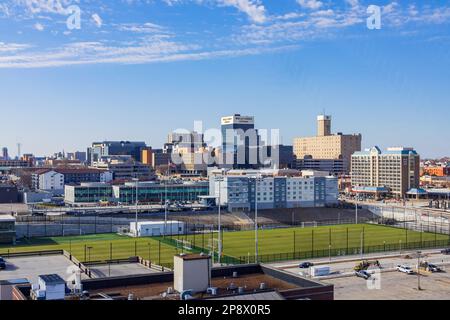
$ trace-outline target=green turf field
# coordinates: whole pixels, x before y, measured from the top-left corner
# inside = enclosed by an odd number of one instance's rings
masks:
[[[22,241],[15,246],[0,246],[0,254],[18,252],[64,249],[70,252],[81,261],[100,261],[110,259],[119,259],[137,255],[148,259],[150,250],[150,257],[153,262],[171,266],[173,262],[173,255],[182,251],[181,245],[176,249],[175,242],[168,239],[182,239],[205,252],[210,252],[214,243],[214,251],[217,251],[217,232],[192,235],[167,237],[161,244],[161,249],[159,255],[159,237],[137,239],[111,234],[88,235],[68,237],[36,238]],[[305,252],[315,250],[329,250],[329,243],[333,249],[359,248],[363,237],[364,247],[379,245],[396,245],[423,241],[448,240],[450,236],[440,234],[406,231],[402,229],[376,225],[363,224],[359,225],[341,225],[326,227],[291,228],[259,230],[259,255],[299,252]],[[232,257],[243,257],[255,254],[255,231],[240,231],[238,232],[223,232],[223,254]],[[112,243],[112,256],[110,256],[110,247]],[[182,250],[188,252],[186,248]]]
[[[61,237],[33,238],[26,241],[23,240],[15,246],[0,246],[0,254],[19,252],[41,251],[63,249],[71,253],[78,259],[83,262],[94,261],[102,261],[110,259],[118,259],[127,258],[137,255],[147,259],[150,257],[156,263],[160,262],[164,265],[169,265],[173,263],[173,256],[178,253],[177,249],[172,246],[162,243],[159,251],[159,241],[155,238],[142,238],[136,239],[115,234],[99,234],[97,235],[92,235]],[[112,257],[110,254],[110,247],[112,243]]]
[[[450,236],[440,234],[415,232],[410,230],[407,232],[403,229],[377,225],[363,224],[361,225],[339,225],[327,227],[296,228],[261,230],[258,231],[259,247],[259,255],[264,255],[282,253],[301,252],[319,250],[328,250],[331,243],[331,249],[338,249],[357,248],[361,247],[361,239],[363,238],[364,247],[390,245],[397,245],[415,242],[441,240],[448,240]],[[240,232],[223,232],[223,254],[234,257],[241,257],[255,254],[255,231],[242,231]],[[216,251],[217,249],[217,233],[211,234],[182,237],[181,238],[189,240],[194,246],[204,248],[209,251],[213,242]]]

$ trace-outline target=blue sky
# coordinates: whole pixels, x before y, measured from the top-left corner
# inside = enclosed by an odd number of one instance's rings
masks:
[[[10,154],[15,155],[17,141],[22,143],[22,151],[43,155],[62,150],[70,151],[83,150],[93,141],[107,139],[143,140],[155,147],[161,146],[169,131],[179,128],[192,129],[194,120],[203,120],[205,129],[219,126],[221,116],[236,113],[255,115],[258,128],[280,128],[284,144],[290,144],[294,136],[315,135],[315,117],[324,110],[333,116],[333,130],[348,133],[363,133],[363,147],[375,145],[383,147],[400,145],[413,146],[425,157],[450,156],[448,141],[450,131],[450,1],[266,0],[120,0],[113,1],[81,0],[5,0],[0,3],[0,133],[0,146],[9,146]],[[366,25],[367,7],[372,4],[381,6],[381,30],[369,30]],[[70,6],[80,9],[80,29],[69,29],[66,20],[73,15]]]

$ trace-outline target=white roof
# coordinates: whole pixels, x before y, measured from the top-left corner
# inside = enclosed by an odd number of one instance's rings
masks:
[[[15,218],[10,215],[0,215],[0,222],[15,222],[16,220]]]
[[[163,220],[161,221],[140,221],[139,220],[138,225],[160,225],[166,223]],[[167,221],[167,224],[181,224],[184,222],[180,221]],[[130,222],[133,224],[136,222]]]

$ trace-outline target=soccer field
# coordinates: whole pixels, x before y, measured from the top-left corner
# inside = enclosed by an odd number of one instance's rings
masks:
[[[330,245],[333,250],[342,249],[343,251],[353,248],[360,248],[362,243],[365,248],[373,246],[402,246],[416,242],[448,240],[450,236],[440,234],[416,232],[409,230],[377,225],[364,224],[356,225],[339,225],[322,227],[298,228],[290,228],[263,230],[258,230],[259,255],[268,255],[282,253],[305,252],[330,249]],[[223,232],[223,253],[228,256],[237,257],[242,257],[255,254],[255,231],[242,231],[238,232]],[[214,247],[217,252],[218,242],[218,233],[182,237],[174,237],[187,240],[197,247],[204,248],[207,253]]]
[[[187,248],[182,249],[181,240],[176,244],[176,239],[184,240],[185,245],[189,244],[205,252],[218,251],[218,233],[214,231],[209,233],[199,233],[195,235],[175,236],[164,239],[158,237],[132,238],[115,234],[106,234],[65,237],[41,238],[30,239],[26,242],[22,241],[15,246],[0,246],[0,254],[23,252],[63,249],[71,253],[82,262],[103,261],[109,259],[122,259],[137,255],[146,259],[150,258],[154,263],[169,266],[173,265],[173,256],[181,251],[190,252]],[[321,227],[265,229],[258,231],[259,245],[259,256],[286,253],[297,253],[331,249],[344,251],[348,254],[353,253],[347,249],[359,248],[363,242],[364,247],[390,245],[404,247],[408,244],[420,242],[450,240],[448,235],[425,233],[378,225],[361,224],[359,225],[340,225]],[[253,256],[255,252],[255,231],[239,231],[237,232],[223,232],[223,254],[235,258]]]
[[[150,258],[153,262],[168,266],[173,263],[173,256],[179,252],[175,247],[160,242],[155,238],[132,238],[115,234],[100,234],[96,235],[91,235],[64,237],[59,237],[37,238],[30,239],[26,242],[23,241],[15,246],[0,246],[0,254],[4,254],[18,252],[25,252],[63,249],[69,252],[79,260],[83,262],[102,261],[110,259],[119,259],[128,258],[132,256],[140,256],[146,259]]]

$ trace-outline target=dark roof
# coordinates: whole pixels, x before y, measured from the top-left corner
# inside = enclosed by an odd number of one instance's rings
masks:
[[[40,275],[39,278],[40,278],[47,284],[64,284],[66,283],[59,275],[55,274],[51,274],[49,275]]]
[[[210,259],[210,257],[209,255],[195,254],[178,254],[180,255],[176,255],[184,260],[197,260]]]
[[[107,170],[98,169],[92,168],[47,168],[45,169],[38,170],[34,173],[37,174],[43,174],[52,171],[54,171],[61,174],[74,174],[99,173],[107,171]]]

